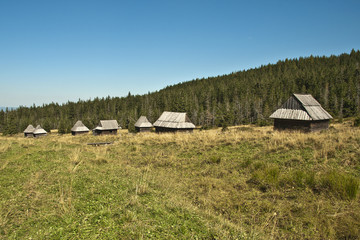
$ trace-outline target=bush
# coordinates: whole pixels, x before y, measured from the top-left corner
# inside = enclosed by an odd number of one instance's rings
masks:
[[[129,133],[136,133],[135,122],[135,121],[131,119],[129,120],[128,121],[127,128]]]
[[[58,133],[61,134],[69,133],[71,131],[71,127],[69,132],[69,127],[67,123],[63,120],[61,120],[59,125],[58,128]]]
[[[208,130],[214,128],[213,126],[209,125],[204,125],[199,129],[202,130]]]
[[[360,117],[356,117],[358,118],[355,118],[354,123],[355,128],[356,127],[360,127]]]
[[[272,125],[272,122],[268,120],[264,119],[259,119],[256,121],[256,125],[261,127],[266,126]]]
[[[128,132],[131,133],[136,133],[136,129],[134,125],[132,124],[128,126]]]
[[[222,130],[221,131],[223,132],[228,131],[228,124],[227,123],[223,123],[222,126]]]

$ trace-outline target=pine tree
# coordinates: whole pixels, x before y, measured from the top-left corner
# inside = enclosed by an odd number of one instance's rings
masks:
[[[47,119],[46,119],[43,124],[43,126],[42,126],[45,131],[49,133],[50,133],[51,129],[51,124],[49,120]]]
[[[59,134],[63,134],[67,133],[67,128],[64,120],[61,120],[58,128],[58,132]]]
[[[4,131],[4,135],[11,135],[16,134],[20,131],[18,131],[18,127],[16,119],[12,111],[10,114],[10,115],[5,124]]]

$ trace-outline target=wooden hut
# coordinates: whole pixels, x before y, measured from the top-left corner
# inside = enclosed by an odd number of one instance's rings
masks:
[[[195,125],[191,122],[189,118],[185,112],[172,112],[164,111],[157,121],[153,124],[155,128],[156,132],[192,132],[195,127]]]
[[[93,129],[93,134],[96,135],[116,135],[119,128],[120,130],[121,128],[116,120],[100,120],[100,122],[97,127]]]
[[[39,125],[37,125],[37,126],[33,132],[34,137],[39,137],[48,135],[47,134],[47,132]]]
[[[153,126],[148,120],[146,116],[141,116],[137,121],[135,124],[135,128],[137,132],[150,132]]]
[[[306,132],[318,131],[329,128],[329,122],[332,117],[328,112],[324,110],[318,102],[314,99],[312,95],[308,94],[293,94],[285,103],[270,116],[270,118],[274,119],[274,129],[279,130],[286,130],[288,129],[305,131]]]
[[[75,135],[86,134],[90,131],[89,130],[82,122],[83,121],[78,120],[75,124],[71,129],[71,134],[75,136]]]
[[[25,129],[23,133],[24,133],[24,137],[34,137],[34,134],[33,133],[35,129],[33,126],[34,125],[29,124],[31,125],[28,125],[26,129]]]

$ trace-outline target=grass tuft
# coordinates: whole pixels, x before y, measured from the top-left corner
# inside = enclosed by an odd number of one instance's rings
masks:
[[[333,194],[334,194],[343,199],[355,199],[357,195],[359,188],[359,180],[351,176],[332,170],[322,175],[320,179],[320,188],[324,188],[323,189],[328,191]]]

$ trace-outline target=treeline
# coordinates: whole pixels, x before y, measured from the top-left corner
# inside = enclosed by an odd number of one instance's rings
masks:
[[[268,124],[268,116],[278,107],[293,93],[310,93],[319,101],[326,110],[336,118],[341,118],[359,115],[360,111],[360,51],[352,50],[350,54],[342,54],[338,56],[322,57],[311,56],[306,58],[289,59],[250,70],[236,72],[226,75],[194,80],[167,87],[159,91],[142,95],[133,95],[129,93],[127,97],[99,98],[85,101],[71,102],[61,105],[54,103],[41,106],[23,107],[9,111],[0,111],[0,131],[6,134],[22,132],[28,124],[41,124],[45,130],[57,129],[61,132],[68,132],[77,120],[82,120],[84,124],[90,128],[94,128],[100,119],[117,119],[122,128],[131,128],[140,115],[146,115],[151,122],[155,121],[164,110],[187,112],[194,124],[208,127],[234,125],[250,123]]]

